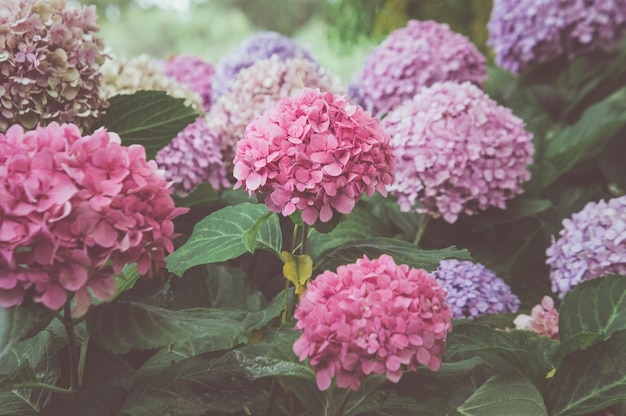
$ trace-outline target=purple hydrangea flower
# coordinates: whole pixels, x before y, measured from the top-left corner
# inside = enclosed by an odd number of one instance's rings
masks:
[[[551,246],[546,251],[547,257],[546,264],[551,268],[550,277],[552,284],[552,291],[558,294],[561,299],[575,286],[582,281],[597,278],[611,273],[626,275],[626,195],[606,201],[588,202],[582,210],[563,220],[558,240],[553,238]]]
[[[517,312],[520,305],[520,299],[511,292],[511,287],[493,272],[481,264],[453,259],[441,261],[437,270],[432,273],[433,277],[441,284],[447,292],[447,302],[453,310],[455,319],[466,318],[474,319],[492,313]]]
[[[216,67],[216,72],[213,83],[213,101],[217,100],[224,92],[228,90],[241,70],[249,67],[260,60],[267,59],[275,55],[282,61],[293,58],[303,58],[315,63],[315,60],[309,51],[301,46],[292,39],[288,37],[275,32],[265,31],[254,35],[248,38],[238,47],[223,57],[218,63]]]
[[[204,118],[201,117],[189,125],[181,132],[165,147],[158,152],[155,159],[160,168],[164,169],[164,176],[167,181],[173,181],[175,190],[178,195],[184,196],[201,183],[210,183],[214,189],[218,190],[227,188],[231,186],[228,180],[224,163],[220,150],[218,137],[213,130],[209,128]]]
[[[201,96],[203,111],[208,112],[211,106],[212,98],[212,82],[215,71],[214,66],[210,63],[197,56],[190,54],[180,54],[172,57],[164,62],[165,71],[165,75],[175,78],[177,81],[186,85],[192,90],[198,93]]]
[[[96,36],[98,29],[95,5],[80,9],[67,6],[65,1],[21,0],[2,0],[0,7],[0,132],[5,132],[11,124],[19,124],[29,129],[55,121],[66,123],[72,122],[87,129],[107,104],[99,93],[101,75],[99,70],[105,59],[103,41]]]
[[[626,0],[587,0],[583,1],[561,0],[495,0],[488,26],[489,34],[488,44],[494,49],[496,64],[514,73],[521,73],[531,65],[545,62],[561,56],[571,59],[584,54],[600,51],[612,51],[618,49],[626,29]]]
[[[394,31],[377,47],[368,55],[361,72],[357,76],[354,83],[359,92],[353,95],[358,97],[360,105],[375,115],[381,115],[394,109],[404,101],[413,97],[420,89],[441,81],[468,81],[480,86],[487,78],[485,58],[470,41],[467,37],[451,31],[448,25],[430,21],[422,21],[410,20],[406,27]]]
[[[415,209],[453,224],[461,213],[471,215],[491,207],[505,208],[507,200],[522,192],[522,184],[531,177],[527,167],[531,162],[534,150],[531,133],[526,131],[522,120],[513,115],[510,109],[500,106],[472,83],[442,82],[423,89],[411,100],[406,101],[382,120],[382,124],[392,139],[391,143],[396,155],[396,180],[389,188],[392,195],[396,196],[402,211],[411,211],[418,200],[421,204]]]

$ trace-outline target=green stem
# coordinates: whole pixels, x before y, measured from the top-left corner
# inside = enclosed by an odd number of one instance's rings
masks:
[[[276,379],[275,377],[272,381],[271,388],[270,386],[269,400],[266,408],[265,415],[266,416],[271,416],[272,413],[277,392],[277,384],[278,384]]]
[[[419,243],[429,222],[431,217],[427,215],[422,215],[420,219],[417,232],[413,243],[417,246],[419,246]]]
[[[306,223],[303,227],[302,232],[302,241],[300,245],[300,249],[299,254],[306,254],[307,245],[308,237],[310,231],[309,227]]]
[[[351,392],[351,389],[348,388],[341,401],[338,407],[336,414],[337,416],[341,416],[343,415],[343,411],[345,407],[348,402]]]
[[[12,393],[23,401],[31,407],[36,413],[40,413],[41,412],[41,408],[37,405],[22,395],[20,394],[18,390],[12,390]]]
[[[76,391],[71,389],[67,389],[44,383],[35,382],[33,383],[21,383],[12,385],[11,387],[16,390],[23,389],[36,389],[47,390],[57,394],[70,395],[76,393]]]
[[[88,343],[89,343],[89,335],[86,331],[83,340],[83,344],[82,342],[80,353],[78,365],[78,386],[82,386],[86,360]]]
[[[70,390],[76,391],[78,386],[78,370],[76,364],[76,352],[75,350],[76,342],[71,315],[71,306],[69,300],[64,307],[63,319],[62,321],[66,332],[68,343],[68,350],[70,378]]]

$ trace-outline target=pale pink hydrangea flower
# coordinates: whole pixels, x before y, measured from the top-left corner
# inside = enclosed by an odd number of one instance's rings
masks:
[[[410,268],[406,265],[396,265],[392,257],[383,254],[380,258],[372,260],[365,256],[354,264],[339,266],[336,273],[329,271],[324,272],[309,284],[294,314],[297,321],[296,328],[303,332],[292,348],[301,361],[310,358],[310,363],[316,374],[317,384],[320,390],[327,390],[336,376],[338,387],[357,390],[362,379],[371,373],[384,374],[392,383],[401,380],[404,368],[414,372],[419,365],[424,365],[434,372],[439,369],[444,351],[446,335],[451,331],[452,311],[445,302],[446,293],[439,283],[422,269]]]
[[[304,222],[311,225],[319,221],[326,223],[337,213],[349,214],[363,194],[372,195],[377,191],[386,196],[386,186],[393,181],[393,157],[389,144],[389,137],[384,131],[377,120],[359,106],[350,103],[344,98],[331,92],[322,92],[318,89],[305,88],[289,98],[284,98],[266,114],[259,117],[247,127],[244,139],[238,142],[234,163],[235,189],[243,186],[250,194],[264,193],[267,208],[286,216],[300,210]]]
[[[532,331],[540,335],[556,340],[558,340],[558,310],[554,308],[554,300],[549,296],[544,296],[540,304],[534,306],[531,311],[531,315],[519,314],[514,320],[514,324],[516,329]]]
[[[405,102],[383,119],[382,124],[391,137],[392,147],[396,155],[396,179],[389,191],[397,197],[401,210],[406,212],[415,208],[418,212],[442,218],[449,223],[454,223],[460,214],[473,215],[490,207],[506,208],[506,201],[523,192],[522,184],[531,178],[527,167],[531,164],[534,151],[531,133],[525,130],[523,121],[512,114],[510,109],[500,106],[472,83],[442,82],[423,89],[412,99]]]
[[[103,301],[115,291],[114,273],[120,273],[126,263],[136,263],[139,273],[145,274],[152,264],[164,266],[164,254],[173,250],[174,227],[172,220],[187,210],[175,207],[165,180],[158,174],[155,162],[146,162],[144,148],[138,145],[122,146],[118,136],[103,129],[83,138],[77,125],[55,123],[26,132],[16,124],[0,137],[0,307],[9,307],[20,304],[26,295],[54,310],[60,309],[73,294],[76,300],[75,315],[84,314],[91,302],[90,292]]]

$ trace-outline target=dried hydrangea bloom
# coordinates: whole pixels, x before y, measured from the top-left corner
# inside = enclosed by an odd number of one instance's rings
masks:
[[[104,63],[103,42],[96,35],[99,29],[94,5],[80,9],[68,7],[64,0],[3,0],[0,5],[0,132],[6,132],[11,124],[19,124],[28,129],[54,121],[73,122],[88,129],[106,103],[99,93],[100,79],[100,66]]]
[[[245,128],[258,116],[263,114],[275,105],[281,98],[288,97],[305,87],[318,88],[324,91],[334,91],[340,94],[345,90],[338,77],[327,72],[316,64],[306,59],[296,58],[283,60],[275,56],[271,58],[259,61],[250,67],[242,70],[234,81],[229,91],[225,92],[213,106],[207,117],[208,123],[221,140],[221,147],[225,160],[233,160],[236,143],[244,137]]]
[[[360,104],[375,115],[382,115],[394,109],[404,101],[411,98],[424,87],[443,81],[471,82],[481,87],[487,76],[485,58],[466,36],[450,31],[449,25],[432,21],[421,21],[411,20],[406,27],[395,30],[377,47],[367,57],[360,74],[358,74],[354,82]]]
[[[548,296],[544,296],[540,304],[534,306],[531,311],[531,315],[519,314],[514,320],[514,324],[516,329],[532,331],[540,335],[556,340],[558,340],[558,311],[554,307],[554,302],[552,298]]]
[[[175,79],[200,95],[203,111],[208,112],[211,106],[212,100],[212,82],[215,71],[214,66],[210,63],[197,56],[190,54],[177,54],[163,62],[165,75]]]
[[[610,274],[619,274],[626,275],[626,195],[605,201],[587,203],[583,209],[562,221],[562,228],[559,233],[558,239],[552,238],[552,243],[546,252],[547,258],[546,263],[550,268],[550,277],[552,284],[552,291],[558,294],[561,299],[575,286],[582,281],[596,278]]]
[[[452,311],[445,302],[446,293],[439,283],[422,269],[410,268],[406,265],[396,265],[392,257],[383,254],[379,259],[369,260],[366,255],[355,263],[337,267],[337,272],[325,271],[309,284],[294,314],[298,321],[296,326],[302,333],[292,349],[301,361],[310,358],[310,363],[316,374],[317,384],[320,390],[327,390],[335,376],[339,387],[357,390],[362,379],[372,373],[383,374],[394,383],[400,381],[404,369],[415,371],[420,364],[434,371],[439,369],[444,350],[447,333],[451,331]]]
[[[178,195],[185,196],[198,185],[204,183],[210,183],[213,188],[217,190],[228,188],[232,185],[227,178],[225,166],[219,146],[219,139],[215,132],[209,128],[204,118],[198,118],[195,122],[189,125],[181,132],[165,147],[158,152],[155,159],[160,168],[164,169],[164,179],[172,182]]]
[[[454,223],[461,214],[471,215],[491,207],[506,208],[506,201],[523,192],[522,184],[531,177],[527,168],[532,161],[533,151],[532,134],[526,131],[522,120],[513,115],[509,109],[499,105],[472,83],[444,82],[425,88],[412,99],[405,102],[382,120],[383,128],[390,134],[392,147],[396,156],[396,180],[389,190],[398,200],[401,210],[406,212],[414,208],[419,212]]]
[[[517,312],[520,304],[519,298],[512,293],[510,286],[506,283],[493,272],[481,264],[453,259],[442,260],[438,268],[432,274],[447,292],[447,302],[453,310],[455,319],[467,318],[472,319],[493,313]]]
[[[326,224],[336,213],[349,214],[363,194],[372,195],[377,191],[386,196],[386,186],[393,181],[393,157],[389,144],[389,137],[383,130],[378,121],[360,107],[349,103],[341,96],[328,92],[321,92],[317,89],[305,88],[291,97],[283,99],[266,114],[255,119],[246,130],[244,139],[238,142],[234,165],[235,189],[243,186],[250,194],[265,193],[265,203],[270,210],[288,216],[297,210],[301,212],[303,221],[310,225],[320,221]]]
[[[300,58],[305,59],[311,62],[315,62],[315,60],[309,51],[301,46],[295,41],[288,37],[278,33],[269,31],[264,31],[249,37],[242,42],[241,45],[227,54],[220,60],[216,66],[216,72],[213,83],[214,102],[230,88],[238,76],[240,71],[253,65],[257,62],[275,56],[278,60],[283,61],[294,58]]]
[[[47,127],[25,132],[20,125],[11,126],[5,134],[0,134],[0,299],[0,308],[20,304],[26,295],[54,310],[61,308],[72,295],[76,300],[75,315],[85,313],[91,301],[90,293],[104,301],[115,291],[114,272],[119,274],[126,263],[137,263],[137,270],[144,275],[153,264],[164,266],[164,254],[173,251],[174,226],[172,220],[187,210],[175,207],[165,180],[159,175],[155,162],[146,162],[144,147],[136,145],[122,147],[120,137],[101,128],[91,135],[82,137],[78,126],[53,122]]]
[[[488,43],[494,50],[496,64],[516,74],[524,71],[533,65],[549,61],[562,56],[570,59],[593,52],[611,52],[619,48],[626,29],[626,0],[589,0],[581,1],[559,0],[495,0],[488,25],[489,35]]]
[[[144,54],[131,58],[114,57],[102,66],[102,92],[107,99],[117,94],[131,94],[140,90],[154,90],[163,91],[174,97],[185,99],[185,105],[193,107],[198,113],[203,114],[202,100],[199,94],[191,89],[186,85],[171,77],[166,76],[162,63],[154,58]]]

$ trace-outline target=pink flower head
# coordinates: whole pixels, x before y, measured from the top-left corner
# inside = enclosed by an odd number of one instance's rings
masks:
[[[348,103],[343,97],[316,89],[305,88],[290,98],[284,98],[266,114],[259,117],[247,127],[244,139],[238,142],[234,164],[235,188],[243,187],[252,194],[264,193],[266,204],[270,210],[288,216],[297,210],[301,211],[303,221],[312,226],[318,219],[324,223],[330,221],[335,211],[344,214],[350,213],[363,194],[373,195],[376,190],[386,196],[386,185],[393,181],[393,157],[389,144],[389,137],[383,130],[377,120],[359,106]]]
[[[514,116],[510,110],[499,105],[472,83],[443,82],[424,89],[413,98],[391,112],[382,122],[384,128],[390,134],[392,147],[396,155],[396,179],[390,190],[397,198],[402,211],[410,211],[418,200],[421,204],[416,211],[454,223],[460,214],[472,215],[491,207],[506,208],[506,201],[523,192],[522,184],[531,177],[527,167],[531,163],[534,150],[531,133],[526,131],[522,120]]]
[[[327,270],[309,284],[294,314],[298,322],[295,327],[303,332],[301,336],[294,344],[293,349],[301,361],[309,358],[316,375],[318,388],[327,390],[333,378],[337,376],[337,387],[358,390],[361,380],[371,373],[385,374],[390,381],[399,382],[404,368],[414,372],[421,363],[434,372],[439,369],[444,351],[445,338],[451,330],[452,311],[444,302],[446,293],[438,283],[422,269],[412,269],[405,265],[396,265],[392,257],[383,254],[379,259],[369,260],[366,255],[355,263],[338,267],[337,274]]]
[[[531,315],[519,314],[514,320],[515,328],[518,329],[532,331],[540,335],[556,340],[558,340],[558,310],[554,308],[554,300],[549,296],[544,296],[540,304],[534,306],[531,311]]]
[[[10,125],[19,124],[27,128],[33,128],[38,124],[43,125],[52,121],[73,122],[83,127],[89,127],[107,104],[99,93],[101,75],[99,70],[105,59],[103,41],[96,36],[99,29],[94,5],[80,9],[67,6],[66,1],[26,0],[2,0],[0,6],[0,132],[6,132]]]
[[[172,240],[175,236],[172,219],[186,211],[175,207],[166,183],[157,173],[155,162],[146,162],[144,148],[140,146],[122,146],[118,136],[103,129],[83,138],[77,125],[54,123],[26,132],[17,124],[0,136],[0,307],[9,307],[21,303],[27,294],[51,309],[60,309],[73,294],[77,300],[75,313],[84,313],[91,302],[90,293],[102,300],[107,298],[116,290],[112,274],[119,273],[125,264],[136,262],[140,273],[146,273],[153,263],[164,266],[164,253],[173,251]]]
[[[164,62],[165,71],[165,75],[169,76],[186,85],[192,90],[198,93],[201,97],[203,110],[206,112],[210,110],[212,98],[212,82],[215,71],[214,66],[210,63],[197,56],[190,54],[180,54],[172,57]]]
[[[487,78],[485,58],[466,36],[451,31],[448,25],[431,21],[410,20],[406,27],[395,30],[368,56],[362,70],[353,83],[353,95],[357,97],[361,105],[375,115],[381,115],[394,109],[404,101],[411,98],[423,88],[442,81],[472,82],[480,87]]]

